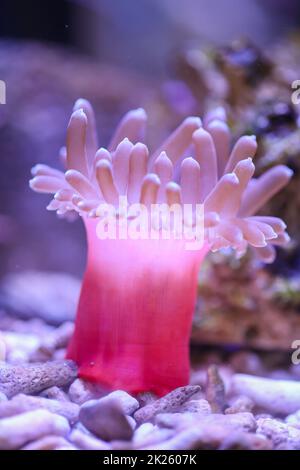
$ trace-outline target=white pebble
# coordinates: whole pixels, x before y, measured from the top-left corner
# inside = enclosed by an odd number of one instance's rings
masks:
[[[66,436],[70,429],[68,422],[64,417],[51,413],[46,410],[37,410],[29,412],[23,413],[19,415],[0,420],[0,450],[10,450],[17,449],[23,446],[28,442],[36,440],[44,436],[53,435]]]
[[[121,390],[117,390],[107,395],[102,399],[100,400],[105,400],[116,399],[116,400],[119,404],[124,414],[128,415],[132,415],[139,407],[139,402],[133,397],[126,392]]]
[[[281,380],[274,380],[266,378],[258,377],[242,374],[237,374],[233,376],[231,386],[231,393],[239,395],[245,395],[252,399],[255,405],[270,413],[286,415],[293,413],[300,409],[300,382]]]

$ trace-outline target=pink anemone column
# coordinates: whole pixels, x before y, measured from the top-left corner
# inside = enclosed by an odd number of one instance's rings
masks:
[[[187,251],[184,240],[114,240],[97,238],[96,229],[97,220],[85,219],[88,244],[88,256],[86,272],[84,276],[78,309],[74,335],[69,346],[67,356],[79,363],[79,375],[84,378],[107,386],[113,389],[121,388],[134,393],[150,390],[161,396],[179,386],[187,384],[189,380],[189,340],[196,295],[199,269],[201,262],[209,249],[205,246],[199,251]]]

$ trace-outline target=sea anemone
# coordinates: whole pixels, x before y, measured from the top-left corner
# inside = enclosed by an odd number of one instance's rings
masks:
[[[280,218],[266,216],[253,216],[266,202],[288,182],[292,174],[291,170],[282,165],[275,166],[257,179],[253,177],[255,167],[252,161],[257,147],[255,136],[244,136],[239,138],[230,152],[230,133],[223,109],[217,109],[207,115],[203,127],[200,118],[188,116],[160,147],[151,155],[143,142],[147,116],[143,109],[131,110],[121,121],[107,149],[98,147],[94,113],[88,101],[81,99],[76,102],[68,127],[66,151],[61,151],[68,171],[64,172],[42,165],[36,165],[32,171],[31,188],[37,191],[55,194],[48,208],[62,214],[75,210],[84,220],[88,242],[88,257],[76,319],[75,331],[66,355],[78,363],[80,376],[114,389],[121,388],[134,393],[147,390],[162,395],[175,388],[189,382],[189,338],[197,288],[198,274],[201,262],[208,251],[233,248],[240,257],[250,244],[265,262],[273,261],[275,254],[274,245],[284,245],[288,240],[285,224]],[[103,225],[103,205],[108,204],[115,208],[114,219],[120,221],[135,221],[137,214],[120,208],[120,196],[125,202],[125,209],[139,202],[146,208],[161,204],[165,207],[192,207],[187,216],[183,211],[182,226],[192,228],[198,224],[197,206],[204,208],[201,243],[196,248],[188,249],[186,237],[178,237],[177,226],[172,218],[172,237],[163,237],[165,219],[162,215],[157,219],[149,218],[146,233],[155,232],[159,236],[130,238],[118,235],[114,238],[102,236],[98,228]]]

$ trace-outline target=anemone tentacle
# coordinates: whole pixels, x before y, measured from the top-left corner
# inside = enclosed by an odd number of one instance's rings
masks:
[[[144,202],[146,197],[152,204],[166,202],[170,205],[176,201],[180,204],[204,204],[205,218],[205,237],[213,251],[230,247],[236,250],[239,256],[244,253],[248,245],[254,247],[258,255],[266,262],[274,259],[274,246],[286,244],[289,239],[283,222],[269,217],[260,220],[252,216],[271,198],[287,184],[293,172],[283,164],[273,167],[258,178],[253,177],[255,168],[253,161],[257,147],[255,136],[241,136],[230,151],[231,137],[225,111],[221,108],[211,112],[204,118],[205,128],[198,117],[187,117],[156,151],[150,153],[145,143],[139,141],[144,138],[147,116],[143,109],[131,110],[124,116],[111,139],[108,149],[99,148],[93,108],[87,100],[78,99],[68,125],[66,150],[62,149],[61,154],[66,163],[65,172],[39,164],[32,169],[31,188],[38,192],[51,193],[55,195],[47,208],[57,211],[60,215],[73,210],[81,216],[98,217],[97,207],[104,202],[117,205],[119,196],[126,196],[128,204]],[[190,156],[184,157],[187,150],[191,152]]]

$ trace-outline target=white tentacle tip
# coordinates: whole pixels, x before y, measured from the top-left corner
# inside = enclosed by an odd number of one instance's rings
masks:
[[[252,157],[248,157],[244,159],[239,161],[236,165],[234,169],[234,172],[241,170],[241,169],[246,170],[246,169],[250,171],[251,170],[254,174],[255,169],[255,165],[254,165]]]
[[[134,148],[137,150],[144,151],[148,153],[148,149],[146,145],[145,144],[141,142],[138,142],[134,144]]]
[[[31,174],[32,176],[36,176],[37,173],[40,166],[41,165],[38,164],[34,165],[31,169]]]
[[[103,147],[100,147],[96,152],[94,159],[94,164],[97,164],[100,160],[105,159],[109,161],[111,161],[111,155],[109,151]]]
[[[67,181],[74,176],[75,176],[79,173],[76,170],[72,169],[68,170],[65,173],[65,178]]]
[[[187,157],[183,159],[181,164],[181,168],[198,168],[196,169],[200,168],[200,166],[198,162],[192,157]]]
[[[34,187],[36,179],[34,178],[33,178],[29,180],[29,187],[32,189],[34,189]]]
[[[109,168],[107,169],[112,169],[112,166],[109,160],[105,159],[102,159],[98,161],[96,165],[96,169],[105,169]]]
[[[212,121],[216,120],[226,122],[227,119],[225,107],[220,106],[208,111],[208,112],[205,117],[205,125],[208,126]]]
[[[220,130],[228,132],[228,125],[223,120],[217,119],[213,119],[215,120],[211,120],[207,125],[207,130],[212,131],[216,130]]]
[[[132,148],[134,144],[132,143],[128,137],[124,137],[118,145],[117,144],[116,152],[121,149],[125,148],[129,149],[128,150]]]
[[[137,108],[130,111],[130,117],[134,117],[143,120],[147,121],[147,115],[146,111],[143,108],[139,107],[141,108]]]
[[[148,173],[143,179],[143,183],[148,182],[149,182],[155,185],[156,186],[160,186],[161,182],[159,176],[154,173]]]
[[[190,116],[190,117],[185,118],[183,122],[184,126],[194,128],[196,129],[201,128],[202,124],[202,122],[200,118],[196,116]]]
[[[208,131],[207,131],[202,127],[200,127],[194,131],[192,136],[193,140],[207,140],[207,139],[211,140],[211,137]]]
[[[166,184],[166,189],[172,191],[180,191],[180,186],[175,182],[172,181]]]
[[[285,175],[288,180],[291,179],[294,174],[294,171],[288,167],[287,166],[283,166],[282,171],[284,175],[285,173]]]
[[[79,121],[85,121],[83,122],[87,123],[87,117],[83,109],[84,108],[79,108],[74,111],[71,116],[70,122]]]
[[[79,109],[82,109],[86,106],[91,106],[89,101],[87,99],[83,98],[78,98],[75,102],[73,108],[73,110],[74,112]]]
[[[239,180],[236,174],[234,173],[227,173],[222,177],[222,181],[224,182],[235,186],[239,184]]]

